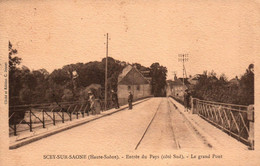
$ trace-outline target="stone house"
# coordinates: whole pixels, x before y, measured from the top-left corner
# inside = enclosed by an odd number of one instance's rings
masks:
[[[167,91],[167,96],[173,96],[173,97],[182,99],[184,95],[185,90],[189,88],[188,87],[190,83],[189,83],[187,78],[184,78],[184,85],[183,82],[183,78],[177,78],[175,74],[174,81],[170,80],[167,81],[167,88],[166,93]]]
[[[122,105],[127,103],[128,96],[130,90],[133,95],[133,99],[135,100],[141,98],[146,97],[151,95],[151,86],[149,80],[143,76],[141,72],[134,67],[130,65],[129,65],[125,67],[122,72],[118,77],[118,84],[117,91],[119,103]]]

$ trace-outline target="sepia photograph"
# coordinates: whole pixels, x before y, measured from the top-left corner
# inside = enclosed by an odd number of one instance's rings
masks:
[[[29,166],[40,165],[170,165],[259,165],[258,147],[259,131],[257,116],[258,100],[257,86],[260,51],[259,47],[260,27],[260,1],[240,0],[225,0],[221,1],[199,0],[192,1],[186,0],[139,0],[45,0],[0,0],[0,47],[1,105],[0,165]]]

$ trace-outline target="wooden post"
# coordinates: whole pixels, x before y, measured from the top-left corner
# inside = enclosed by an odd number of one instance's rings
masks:
[[[250,105],[248,106],[247,115],[247,119],[249,122],[249,135],[248,140],[250,144],[250,145],[249,149],[252,150],[254,150],[254,105]]]
[[[64,123],[64,111],[62,109],[62,123]]]
[[[14,136],[17,136],[17,130],[16,123],[16,119],[14,117]]]
[[[194,114],[194,107],[193,102],[194,100],[192,96],[190,98],[191,109],[191,113]]]
[[[42,111],[42,116],[43,124],[43,128],[45,128],[45,123],[44,112],[44,108]]]
[[[84,115],[86,108],[86,106],[84,110],[83,108],[82,116],[84,119]],[[84,106],[84,105],[83,104],[83,106]]]
[[[29,125],[30,123],[30,132],[32,132],[32,116],[31,118],[32,114],[31,107],[30,109],[30,115],[29,113],[30,120]]]
[[[53,125],[55,125],[55,112],[53,110]]]

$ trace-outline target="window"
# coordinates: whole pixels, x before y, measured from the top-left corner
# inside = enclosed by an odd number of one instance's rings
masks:
[[[140,90],[140,85],[137,85],[136,90],[140,91],[138,90]]]
[[[128,90],[131,90],[131,86],[128,86]]]

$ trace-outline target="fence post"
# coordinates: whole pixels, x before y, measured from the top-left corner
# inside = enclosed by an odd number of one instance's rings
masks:
[[[194,107],[193,103],[194,99],[191,95],[190,99],[191,109],[191,113],[194,114]]]
[[[254,105],[250,105],[248,106],[247,115],[247,119],[249,122],[249,135],[248,140],[250,144],[250,145],[249,149],[252,150],[254,150]]]
[[[62,109],[62,123],[64,123],[64,111]]]
[[[89,109],[90,107],[88,103],[87,108],[87,116],[89,116]]]
[[[30,123],[29,121],[30,125],[30,132],[32,132],[32,116],[31,118],[32,114],[31,107],[30,109],[30,115],[29,113],[30,117],[29,115],[30,119]]]
[[[82,114],[83,119],[84,117],[85,109],[83,109]],[[83,106],[84,106],[84,105],[83,104]]]
[[[53,110],[53,125],[55,125],[55,112]]]
[[[201,104],[199,99],[196,99],[195,103],[196,107],[195,105],[196,109],[196,113],[199,115],[203,114],[201,112]]]
[[[17,136],[17,132],[16,123],[16,119],[14,117],[14,136]]]
[[[43,108],[42,114],[43,124],[43,128],[45,128],[45,121],[44,114],[44,110]]]

